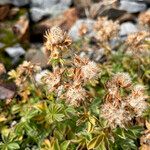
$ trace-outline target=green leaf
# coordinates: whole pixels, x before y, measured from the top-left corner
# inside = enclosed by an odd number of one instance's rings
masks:
[[[56,138],[54,146],[54,150],[61,150],[57,139]]]
[[[59,121],[58,122],[63,121],[63,119],[65,116],[63,113],[63,105],[58,104],[50,103],[49,107],[46,109],[46,119],[50,125],[52,123],[55,121]]]
[[[20,149],[20,145],[19,147],[18,143],[10,143],[9,142],[8,147],[10,150],[15,150]]]
[[[103,140],[104,139],[104,135],[102,134],[98,136],[93,138],[87,145],[88,150],[93,149],[99,146]]]
[[[68,147],[70,143],[70,141],[63,141],[65,142],[61,143],[60,148],[60,150],[67,150]]]
[[[119,127],[116,131],[117,135],[118,136],[123,139],[126,139],[125,132],[124,134],[124,129],[120,128]]]
[[[74,108],[70,107],[69,107],[65,109],[65,114],[68,118],[73,115],[76,115],[76,112]]]
[[[55,138],[59,139],[57,140],[62,140],[63,136],[63,135],[60,131],[56,130],[55,130],[53,134],[54,134]]]
[[[20,106],[19,104],[15,104],[17,105],[13,105],[11,109],[11,113],[14,114],[18,113],[19,112],[21,107]]]
[[[26,124],[26,122],[21,122],[17,124],[15,128],[15,132],[16,134],[20,134],[20,136],[23,132],[24,128]]]
[[[107,150],[106,146],[105,148],[105,143],[103,139],[101,142],[101,143],[96,150]]]

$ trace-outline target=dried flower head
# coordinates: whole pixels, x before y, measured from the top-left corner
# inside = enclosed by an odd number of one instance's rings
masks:
[[[88,81],[94,79],[96,79],[98,75],[99,71],[99,69],[96,63],[92,61],[90,61],[90,60],[86,58],[82,58],[78,56],[75,56],[74,61],[74,65],[80,69],[80,73],[82,77],[82,78],[84,81]]]
[[[120,91],[120,87],[122,88],[126,88],[130,87],[131,83],[131,79],[128,73],[120,72],[119,72],[115,74],[110,81],[108,81],[106,85],[107,91],[107,93],[105,99],[106,102],[110,102],[115,106],[117,106],[121,104],[119,103],[123,100],[122,99]]]
[[[115,22],[111,21],[113,20],[108,20],[108,18],[106,17],[99,17],[95,24],[95,29],[97,32],[97,36],[96,38],[102,42],[104,42],[108,41],[113,38],[117,36],[119,29],[119,25],[117,21]]]
[[[30,63],[32,62],[24,61],[23,64],[19,65],[19,66],[15,72],[15,70],[11,70],[8,74],[10,77],[11,78],[15,79],[15,82],[17,86],[19,86],[25,82],[28,77],[33,77],[31,76],[35,74],[35,73],[40,71],[41,70],[40,66]]]
[[[85,65],[89,62],[89,59],[85,57],[82,57],[75,55],[73,62],[76,67],[81,67]]]
[[[145,26],[150,27],[150,10],[145,11],[147,12],[143,12],[140,14],[138,19],[140,24]]]
[[[38,65],[34,64],[33,64],[30,62],[24,61],[23,64],[19,65],[17,69],[15,70],[11,70],[8,74],[12,80],[13,78],[15,82],[18,87],[19,91],[18,95],[19,94],[23,99],[25,103],[26,100],[28,100],[28,95],[29,97],[31,90],[30,92],[30,88],[31,82],[36,88],[37,83],[36,85],[35,79],[34,77],[36,73],[38,73],[41,69]]]
[[[145,131],[144,135],[141,137],[140,142],[141,145],[140,150],[149,150],[150,148],[150,130],[146,130],[148,131]]]
[[[53,27],[49,30],[47,30],[44,37],[46,38],[45,46],[47,50],[51,50],[52,51],[57,49],[61,49],[61,50],[68,47],[71,43],[71,40],[67,34],[60,29],[62,28],[57,27]]]
[[[124,72],[119,72],[117,73],[113,76],[112,81],[114,83],[118,86],[124,88],[126,88],[130,86],[131,84],[131,79],[129,74]]]
[[[53,74],[52,72],[47,73],[43,78],[44,83],[46,84],[49,91],[50,92],[51,92],[57,89],[57,87],[58,87],[61,80],[61,75],[63,71],[64,70],[62,70],[58,69],[54,70]]]
[[[148,105],[146,101],[145,100],[149,97],[144,93],[145,91],[145,87],[142,85],[137,85],[133,87],[131,85],[131,79],[128,73],[124,73],[118,72],[120,73],[115,74],[111,80],[107,82],[106,86],[107,92],[104,103],[102,106],[101,111],[101,116],[107,120],[108,124],[111,128],[116,128],[117,126],[124,127],[132,118],[141,116],[143,112],[147,107]],[[128,91],[129,89],[131,93],[127,95],[127,91],[125,89],[122,93],[122,89],[121,91],[120,88],[128,88]]]
[[[84,80],[90,80],[97,77],[99,70],[99,69],[96,63],[92,61],[91,61],[87,63],[88,64],[81,67],[81,72],[82,70]]]
[[[137,85],[133,87],[131,94],[127,97],[127,101],[132,108],[133,108],[135,112],[137,117],[140,116],[142,116],[142,114],[146,109],[148,105],[146,101],[145,101],[148,97],[148,96],[144,94],[144,89],[145,89],[143,85]]]
[[[138,55],[142,55],[147,56],[145,55],[149,54],[149,45],[145,42],[146,38],[148,38],[150,35],[149,33],[145,31],[140,31],[142,32],[139,32],[128,35],[126,42],[126,43],[128,47],[127,52],[132,54],[133,55],[137,56]]]
[[[87,95],[87,93],[85,89],[83,88],[81,87],[83,86],[76,84],[74,84],[70,86],[67,91],[65,95],[66,97],[66,102],[70,104],[71,105],[75,106],[79,106],[81,103],[82,102],[86,99]]]
[[[23,64],[19,65],[18,69],[17,67],[18,72],[23,73],[21,72],[25,72],[25,74],[32,75],[33,73],[37,73],[36,72],[41,70],[40,66],[39,66],[35,64],[30,63],[32,62],[24,61]]]
[[[144,95],[145,89],[145,87],[143,85],[139,84],[137,84],[137,85],[133,87],[132,92],[134,95],[139,96]]]
[[[140,143],[141,145],[140,150],[149,150],[150,148],[150,123],[146,121],[146,126],[147,128],[144,132],[141,138],[140,139]]]
[[[0,65],[0,75],[4,73],[6,73],[6,71],[4,66],[1,62]]]
[[[108,124],[111,128],[116,128],[118,126],[120,127],[124,127],[132,118],[129,112],[125,110],[125,107],[123,103],[119,106],[121,107],[116,107],[113,105],[111,104],[113,103],[106,103],[102,105],[101,110],[101,117],[107,120]]]
[[[113,104],[113,105],[117,106],[121,100],[121,95],[120,97],[119,89],[113,82],[109,81],[108,81],[106,85],[107,91],[107,93],[105,99],[106,102],[112,102]]]

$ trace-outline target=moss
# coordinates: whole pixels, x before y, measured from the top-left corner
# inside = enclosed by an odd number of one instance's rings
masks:
[[[10,31],[6,29],[0,29],[0,35],[1,33],[2,37],[0,37],[0,42],[4,43],[5,45],[9,45],[9,46],[15,43],[16,41],[17,43],[17,38],[16,40],[15,36],[12,31]]]
[[[2,62],[5,66],[7,70],[10,70],[12,68],[11,59],[12,58],[7,57],[5,53],[4,52],[0,52],[1,53],[0,56],[0,62]]]

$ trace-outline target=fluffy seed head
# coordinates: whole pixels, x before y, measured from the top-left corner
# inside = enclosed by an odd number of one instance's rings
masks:
[[[61,73],[63,73],[59,70],[55,70],[52,74],[52,72],[47,73],[43,78],[43,80],[46,84],[48,88],[49,92],[51,92],[55,90],[59,84],[61,79]]]
[[[84,88],[83,88],[79,85],[73,85],[69,87],[66,93],[66,102],[70,104],[71,105],[75,106],[79,106],[82,101],[84,101],[87,96],[87,94]]]
[[[108,82],[106,85],[107,89],[107,93],[105,97],[105,102],[110,102],[114,105],[116,106],[120,103],[121,99],[120,93],[119,92],[119,88],[112,82]]]
[[[144,89],[145,89],[143,85],[137,85],[135,86],[134,86],[132,91],[130,95],[127,97],[127,101],[132,108],[133,108],[135,112],[137,117],[140,116],[142,116],[142,114],[146,109],[148,105],[146,101],[145,101],[148,97],[148,96],[144,94]]]
[[[146,26],[150,27],[150,10],[145,11],[147,12],[143,12],[140,14],[138,19],[140,24]]]
[[[113,77],[112,80],[116,85],[121,87],[124,88],[129,87],[131,84],[131,79],[129,74],[124,72],[120,72],[116,73]]]
[[[117,126],[122,127],[126,126],[124,125],[126,124],[133,118],[131,117],[129,112],[125,110],[124,104],[120,104],[122,105],[120,107],[116,107],[110,103],[106,103],[102,105],[101,112],[101,117],[105,119],[108,123],[108,125],[112,128],[116,128]]]
[[[134,86],[132,90],[132,93],[135,95],[144,95],[145,87],[142,85],[138,84]]]
[[[99,69],[96,63],[92,61],[91,61],[89,62],[88,63],[88,64],[81,67],[81,72],[82,70],[84,80],[90,80],[97,77],[97,76]]]
[[[112,20],[108,20],[107,17],[99,17],[96,23],[95,24],[95,29],[97,32],[97,36],[96,38],[102,42],[105,42],[117,36],[119,30],[119,26],[118,22],[113,22]]]
[[[149,33],[145,31],[140,31],[142,32],[133,33],[129,35],[128,36],[126,41],[127,47],[128,45],[127,52],[128,54],[132,54],[134,56],[140,55],[141,57],[141,55],[146,56],[148,53],[148,55],[150,54],[149,51],[149,45],[145,42],[146,38],[148,38],[150,35]]]
[[[85,81],[87,81],[92,79],[96,79],[97,76],[99,72],[99,69],[96,63],[92,61],[90,61],[90,60],[86,58],[82,58],[78,56],[75,56],[74,61],[74,65],[80,70],[81,78]]]

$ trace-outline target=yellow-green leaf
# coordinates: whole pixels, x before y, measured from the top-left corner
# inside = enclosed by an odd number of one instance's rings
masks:
[[[104,138],[103,134],[101,135],[100,135],[92,139],[87,145],[88,150],[94,149],[95,148],[99,146],[103,140]]]

